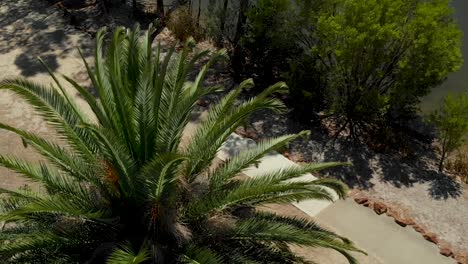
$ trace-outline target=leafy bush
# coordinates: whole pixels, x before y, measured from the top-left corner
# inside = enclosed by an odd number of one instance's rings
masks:
[[[233,39],[236,23],[235,23],[238,18],[239,7],[237,6],[239,1],[229,0],[224,0],[220,1],[214,0],[209,0],[206,14],[202,18],[202,25],[206,33],[218,46],[222,47],[226,45],[230,46]]]
[[[244,67],[247,74],[256,76],[258,80],[265,82],[276,80],[280,77],[280,74],[288,70],[290,59],[294,57],[300,51],[297,41],[297,11],[290,0],[257,0],[247,13],[247,20],[244,34],[240,40],[239,44],[243,52],[243,56],[247,57]]]
[[[295,180],[307,173],[334,166],[340,163],[308,164],[270,171],[259,177],[246,179],[237,177],[242,170],[258,163],[263,156],[308,133],[308,131],[261,141],[257,146],[239,153],[219,166],[213,166],[217,152],[235,129],[254,113],[260,110],[285,111],[285,106],[272,95],[286,91],[284,83],[275,84],[257,96],[240,104],[235,103],[243,89],[254,84],[248,79],[229,93],[211,108],[190,137],[182,142],[183,132],[200,98],[220,89],[216,87],[203,87],[203,81],[210,66],[225,55],[224,49],[215,53],[192,83],[186,80],[194,63],[209,55],[206,51],[189,57],[189,50],[194,44],[190,40],[180,54],[174,54],[173,48],[165,58],[160,58],[161,50],[152,48],[151,42],[152,28],[141,42],[138,29],[133,31],[118,28],[114,33],[104,56],[104,30],[97,33],[94,71],[85,62],[89,76],[99,96],[99,100],[70,78],[64,77],[87,103],[92,111],[92,116],[83,113],[64,89],[60,81],[51,73],[57,87],[40,85],[24,79],[8,79],[0,82],[0,89],[11,91],[26,100],[55,130],[61,139],[60,144],[32,133],[1,123],[0,128],[16,134],[43,157],[38,165],[16,157],[0,155],[0,165],[14,171],[43,188],[12,190],[0,189],[0,221],[7,222],[0,236],[0,258],[3,263],[300,263],[307,262],[292,252],[288,245],[315,246],[333,249],[344,255],[352,263],[357,263],[349,251],[358,251],[349,240],[321,228],[310,220],[286,217],[256,210],[257,206],[272,203],[286,203],[312,199],[333,200],[332,189],[342,198],[346,193],[346,188],[341,182],[329,179],[311,180]]]
[[[190,11],[187,6],[183,6],[178,8],[170,14],[170,16],[166,23],[167,26],[178,40],[184,41],[191,37],[195,38],[197,40],[201,40],[203,36],[201,28],[197,25],[197,21],[192,15]]]
[[[455,174],[461,178],[464,182],[468,184],[468,146],[464,146],[466,147],[461,147],[457,152],[453,158],[447,160],[447,163],[446,168],[451,172]]]
[[[233,70],[236,77],[243,76],[254,77],[256,82],[263,88],[265,84],[272,80],[278,80],[283,72],[287,71],[289,67],[289,61],[301,50],[296,41],[298,20],[296,16],[298,10],[291,0],[260,0],[256,1],[244,0],[225,0],[214,2],[210,6],[209,17],[205,20],[206,32],[220,45],[227,47],[230,53]]]
[[[449,94],[445,99],[443,104],[440,109],[433,112],[430,117],[429,120],[438,130],[441,147],[441,157],[439,165],[439,171],[442,171],[445,159],[451,152],[462,146],[468,133],[468,93],[464,94],[456,95]]]
[[[318,119],[318,113],[324,109],[325,95],[325,90],[324,81],[320,72],[316,70],[316,66],[317,62],[316,58],[307,54],[302,54],[302,56],[298,56],[296,60],[290,61],[289,70],[283,74],[287,81],[289,88],[291,99],[291,104],[294,108],[295,116],[304,122],[308,122]]]
[[[325,91],[324,105],[327,112],[339,121],[342,130],[346,130],[353,136],[368,132],[393,119],[399,119],[413,113],[421,97],[429,93],[431,89],[444,81],[448,73],[455,71],[461,66],[461,33],[452,17],[452,10],[447,0],[341,0],[339,1],[324,1],[319,8],[310,8],[308,31],[304,43],[309,43],[308,55],[317,61],[310,66],[317,72],[323,87],[318,88]],[[312,93],[317,87],[304,86],[304,93],[308,92]]]

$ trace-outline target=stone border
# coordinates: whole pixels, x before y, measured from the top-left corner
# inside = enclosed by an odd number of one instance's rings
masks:
[[[369,197],[359,190],[352,190],[349,196],[354,199],[356,203],[374,210],[375,214],[381,215],[385,213],[388,216],[393,218],[395,222],[402,227],[411,226],[414,230],[422,235],[424,239],[438,246],[440,254],[444,256],[453,258],[459,264],[468,264],[468,253],[455,250],[451,244],[443,240],[439,239],[435,233],[431,232],[424,226],[415,222],[415,221],[410,215],[410,213],[399,206],[394,204],[387,203],[381,199],[377,199]]]
[[[431,232],[424,226],[415,222],[415,221],[411,216],[409,211],[404,209],[397,205],[388,203],[380,199],[376,199],[366,195],[361,190],[354,189],[349,192],[349,197],[354,199],[355,202],[359,204],[374,210],[376,214],[381,215],[385,213],[388,216],[393,218],[396,224],[400,225],[401,227],[412,226],[414,230],[422,235],[424,239],[437,245],[439,249],[439,253],[444,256],[453,258],[459,264],[468,264],[468,253],[455,250],[451,244],[443,240],[439,239],[435,233]],[[236,130],[236,133],[243,137],[252,139],[256,142],[259,138],[256,132],[250,128],[241,128]],[[304,162],[304,158],[300,153],[285,151],[281,155],[294,162],[299,163]]]

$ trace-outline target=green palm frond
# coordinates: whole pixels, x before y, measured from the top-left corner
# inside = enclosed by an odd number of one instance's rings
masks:
[[[115,249],[105,263],[110,264],[136,264],[143,263],[147,260],[150,259],[150,253],[146,245],[144,245],[136,252],[132,249],[131,245],[124,245],[119,248]]]
[[[254,218],[259,219],[264,219],[268,221],[282,223],[290,225],[300,229],[306,232],[318,232],[326,234],[341,240],[344,243],[353,244],[350,240],[344,237],[338,235],[328,230],[321,227],[317,224],[309,219],[305,219],[297,217],[291,217],[281,216],[273,213],[265,212],[255,212]]]
[[[216,211],[229,209],[241,206],[256,206],[268,203],[283,203],[296,202],[311,199],[334,201],[334,194],[341,198],[345,196],[347,192],[347,187],[342,183],[336,180],[330,179],[304,180],[300,178],[304,175],[324,169],[338,166],[348,163],[330,162],[329,163],[309,164],[302,166],[291,166],[265,173],[254,178],[250,178],[239,182],[226,182],[217,189],[212,189],[201,199],[190,207],[188,212],[192,217],[202,216]],[[246,152],[246,157],[251,157],[250,153],[255,153],[258,149],[254,149]],[[237,171],[234,172],[230,177],[237,175]]]
[[[98,183],[98,180],[90,174],[95,174],[90,170],[94,169],[94,164],[88,162],[82,159],[80,156],[76,155],[58,144],[47,140],[34,134],[28,132],[24,130],[18,129],[0,122],[0,128],[14,133],[21,137],[29,145],[30,145],[39,153],[50,162],[79,180],[86,180],[94,183]]]
[[[256,206],[271,203],[286,203],[297,202],[311,199],[333,201],[333,193],[321,186],[317,186],[310,182],[299,182],[284,184],[263,185],[264,181],[255,181],[255,179],[250,179],[241,183],[232,190],[221,192],[209,193],[198,202],[189,207],[188,214],[192,217],[197,217],[204,216],[221,211],[235,208],[241,206]]]
[[[351,251],[362,252],[350,243],[344,242],[339,238],[330,234],[329,232],[313,231],[304,232],[301,228],[297,228],[295,225],[262,219],[250,219],[239,223],[236,227],[235,235],[233,235],[232,239],[250,241],[248,240],[261,241],[265,243],[283,243],[294,244],[303,246],[322,247],[330,248],[336,250],[344,255],[348,260],[352,264],[357,263],[357,260],[346,251]]]
[[[0,155],[0,165],[22,175],[24,177],[31,181],[36,182],[40,182],[44,179],[40,172],[40,168],[29,163],[25,161],[19,159],[15,157],[11,157],[3,156]]]
[[[90,219],[94,219],[98,220],[105,217],[105,213],[94,208],[87,208],[79,204],[75,201],[71,201],[63,197],[52,196],[39,199],[32,201],[6,213],[0,215],[0,221],[13,221],[38,217],[39,214],[44,214],[48,215],[53,214],[64,215],[74,217],[78,217]]]
[[[238,243],[231,241],[232,247],[227,249],[225,254],[229,256],[228,263],[237,263],[241,264],[246,263],[253,263],[290,264],[316,264],[292,252],[287,244],[280,243],[274,244],[270,244],[257,241],[247,241],[243,240],[241,241],[234,241]]]
[[[41,64],[45,67],[49,74],[52,78],[59,89],[62,95],[66,101],[67,105],[70,106],[70,107],[81,122],[85,122],[85,115],[81,112],[78,109],[74,101],[72,100],[67,92],[61,83],[58,79],[53,72],[40,57],[38,59]]]
[[[192,264],[219,264],[224,263],[223,258],[216,253],[212,250],[206,247],[200,246],[191,246],[186,249],[184,253],[181,257],[181,263]]]
[[[0,256],[4,260],[9,260],[7,259],[13,257],[20,252],[26,252],[29,250],[35,250],[43,248],[51,248],[55,245],[59,243],[62,238],[59,237],[50,232],[46,232],[42,231],[43,232],[27,233],[29,234],[12,235],[10,239],[6,240],[0,239]]]
[[[87,103],[88,104],[100,123],[104,124],[109,127],[109,121],[106,114],[105,113],[101,103],[85,88],[69,77],[65,75],[61,76],[77,90],[79,94]]]
[[[94,262],[115,264],[128,263],[308,263],[290,249],[290,245],[327,247],[339,251],[353,264],[355,260],[349,252],[360,252],[350,241],[320,227],[308,220],[285,217],[256,212],[255,207],[268,203],[286,203],[312,199],[332,200],[337,196],[342,199],[348,190],[341,182],[329,179],[311,180],[303,175],[342,164],[338,163],[309,164],[268,171],[254,178],[236,177],[245,170],[258,163],[267,154],[284,146],[298,137],[308,135],[308,131],[261,141],[254,147],[240,153],[216,167],[216,155],[231,134],[255,112],[265,110],[281,113],[287,110],[283,102],[275,96],[288,90],[284,83],[276,83],[248,100],[239,99],[242,92],[254,85],[250,79],[243,82],[210,108],[191,136],[181,142],[199,99],[221,90],[218,86],[205,87],[205,80],[214,64],[226,57],[226,50],[196,52],[193,39],[188,40],[178,53],[174,47],[166,51],[159,45],[153,46],[153,26],[144,35],[137,25],[133,30],[120,27],[107,36],[105,28],[97,32],[93,66],[80,53],[97,97],[70,77],[62,76],[65,82],[46,66],[54,85],[46,86],[22,79],[7,79],[0,82],[0,89],[12,91],[26,101],[57,133],[59,142],[1,122],[0,129],[13,133],[21,138],[25,147],[30,147],[42,157],[40,162],[28,161],[14,156],[0,155],[0,165],[17,173],[28,181],[29,186],[16,190],[0,188],[0,220],[6,224],[0,235],[0,259],[6,263],[81,263]],[[68,88],[78,94],[91,109],[91,114],[81,110]],[[200,63],[200,70],[193,74]]]
[[[287,87],[283,82],[270,87],[257,96],[249,100],[234,108],[232,105],[227,106],[233,110],[229,110],[223,118],[219,118],[213,125],[209,120],[203,123],[192,138],[191,143],[187,150],[187,155],[191,158],[191,162],[188,167],[188,175],[196,175],[209,165],[220,148],[235,129],[245,122],[251,114],[260,110],[269,110],[281,112],[284,111],[285,105],[278,99],[271,96],[276,93],[283,93]]]
[[[288,135],[275,138],[265,140],[258,143],[254,148],[244,151],[230,159],[221,166],[211,173],[210,178],[210,182],[211,188],[215,189],[226,183],[229,179],[233,177],[239,173],[243,170],[254,164],[258,163],[261,158],[270,152],[278,149],[284,146],[293,140],[301,136],[309,133],[308,131],[304,131],[298,134]]]
[[[181,163],[185,161],[186,158],[176,153],[165,153],[164,155],[158,156],[149,163],[142,169],[143,177],[145,179],[147,179],[149,192],[148,197],[155,203],[159,203],[163,198],[168,199],[172,196],[176,194],[181,174],[180,173],[180,167]]]
[[[95,148],[96,144],[87,132],[81,128],[77,127],[78,124],[82,122],[82,114],[77,112],[74,107],[69,104],[66,99],[53,88],[49,88],[23,79],[7,79],[0,82],[0,89],[7,89],[14,92],[20,96],[33,106],[36,110],[47,122],[53,126],[60,135],[66,139],[69,144],[77,149],[83,157],[92,160],[94,156],[92,152]]]

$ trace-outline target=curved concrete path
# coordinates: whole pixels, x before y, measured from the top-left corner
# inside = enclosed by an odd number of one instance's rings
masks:
[[[396,224],[391,217],[384,215],[377,215],[370,209],[359,205],[348,199],[343,201],[339,200],[334,203],[323,201],[312,200],[295,203],[294,206],[324,226],[350,239],[369,254],[369,257],[355,255],[363,263],[410,264],[452,264],[456,262],[452,259],[439,254],[438,246],[427,241],[418,233],[409,227],[404,228]],[[263,158],[258,166],[246,169],[243,173],[251,177],[257,177],[265,172],[296,164],[278,153],[274,152]],[[246,149],[255,145],[254,140],[242,138],[234,133],[218,154],[219,158],[224,160],[236,154],[239,150]],[[344,259],[332,254],[325,253],[321,258],[320,263],[347,263]],[[317,179],[312,174],[306,174],[303,179],[312,180]]]
[[[404,228],[396,224],[392,218],[385,215],[378,215],[368,208],[357,204],[352,200],[348,199],[344,201],[338,201],[323,210],[315,217],[319,223],[323,223],[328,226],[336,232],[352,240],[367,252],[373,255],[384,263],[393,264],[452,264],[456,263],[452,258],[448,258],[441,255],[440,256],[438,246],[427,241],[418,233],[412,228],[408,226]]]

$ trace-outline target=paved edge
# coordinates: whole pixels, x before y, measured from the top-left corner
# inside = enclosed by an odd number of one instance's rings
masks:
[[[243,171],[244,174],[253,178],[261,176],[268,172],[287,167],[294,166],[300,166],[277,152],[272,152],[261,159],[261,161],[257,166],[253,166]],[[221,148],[218,153],[218,158],[224,161],[236,155],[241,151],[254,147],[257,144],[251,139],[244,138],[237,134],[233,133]],[[332,202],[323,200],[307,200],[296,203],[291,203],[296,207],[310,216],[315,216],[330,205],[332,204]],[[318,179],[311,174],[306,174],[298,179],[302,180],[306,180],[310,181]],[[334,202],[339,198],[334,191],[330,190],[334,195]]]

